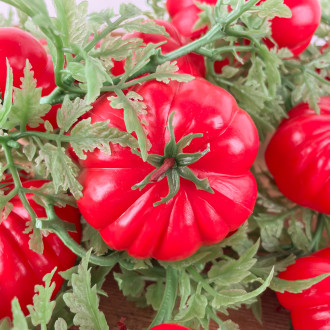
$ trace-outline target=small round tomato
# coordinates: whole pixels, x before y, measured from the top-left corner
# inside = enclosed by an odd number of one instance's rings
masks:
[[[286,292],[282,293],[277,293],[277,297],[279,301],[286,309],[290,310],[292,323],[295,330],[330,329],[330,277],[327,278],[300,293],[290,293]],[[315,253],[310,256],[304,257],[297,259],[295,263],[291,265],[283,272],[279,273],[279,278],[291,281],[307,279],[315,277],[326,273],[330,273],[330,248],[326,248]]]
[[[27,305],[32,303],[35,285],[39,284],[43,284],[42,277],[57,267],[57,271],[54,275],[53,280],[56,285],[53,296],[55,296],[60,289],[64,281],[58,272],[66,270],[74,265],[76,259],[76,255],[68,249],[58,237],[54,234],[49,234],[43,238],[44,248],[43,254],[39,254],[33,251],[29,247],[29,234],[25,234],[24,231],[30,218],[27,212],[19,198],[16,196],[10,201],[13,205],[13,209],[7,218],[2,220],[0,227],[0,276],[1,288],[0,311],[0,319],[7,316],[11,317],[11,302],[14,297],[17,297],[24,313],[27,314]],[[80,216],[78,210],[70,205],[63,208],[55,207],[55,213],[62,219],[76,225],[77,232],[69,234],[79,243],[81,238]],[[27,194],[28,200],[39,218],[46,217],[45,209],[35,202],[32,194]],[[23,182],[23,188],[40,187],[48,181],[42,180],[34,180]]]
[[[320,115],[316,114],[314,110],[309,108],[308,104],[302,103],[293,108],[288,114],[289,118],[284,120],[277,129],[266,150],[265,159],[268,167],[279,189],[284,195],[297,204],[310,208],[323,213],[330,214],[330,165],[330,97],[322,97],[318,104],[321,111]]]
[[[0,78],[0,92],[4,93],[6,86],[6,77],[7,73],[6,62],[6,58],[8,58],[9,63],[13,71],[13,86],[18,88],[21,84],[20,78],[24,76],[24,69],[26,65],[26,60],[29,60],[36,79],[43,74],[44,71],[47,64],[47,54],[40,42],[29,33],[14,27],[2,27],[0,30],[0,69],[1,73]]]
[[[276,17],[271,20],[271,36],[280,48],[286,47],[296,56],[303,52],[307,48],[310,43],[314,33],[319,25],[321,17],[321,8],[318,0],[284,0],[284,4],[288,6],[292,13],[292,17],[288,18],[284,18]],[[270,46],[272,46],[272,44],[269,40],[265,42]]]

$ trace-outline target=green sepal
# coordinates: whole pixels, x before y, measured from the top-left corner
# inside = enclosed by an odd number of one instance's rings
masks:
[[[177,148],[179,153],[181,153],[184,148],[190,145],[191,141],[195,138],[203,137],[203,134],[201,133],[191,133],[181,138],[177,143]]]
[[[179,153],[175,158],[178,167],[179,166],[185,166],[190,165],[196,162],[197,161],[210,151],[210,149],[209,144],[208,146],[205,150],[201,152],[191,153]]]
[[[174,131],[173,120],[175,113],[174,111],[170,113],[168,121],[168,125],[167,127],[170,134],[170,139],[168,143],[166,144],[164,152],[165,158],[175,157],[177,153],[177,145],[175,139]]]
[[[215,193],[209,184],[209,182],[208,178],[200,179],[187,167],[178,167],[177,170],[179,175],[184,178],[191,181],[195,184],[197,189],[205,190],[206,191],[211,193]]]
[[[167,182],[168,180],[169,191],[168,195],[164,198],[163,198],[159,201],[153,204],[154,207],[158,206],[158,205],[166,203],[170,201],[178,192],[180,188],[180,177],[177,170],[175,169],[171,169],[166,172]]]

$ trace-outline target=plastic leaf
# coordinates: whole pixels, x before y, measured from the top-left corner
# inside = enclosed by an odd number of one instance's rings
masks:
[[[55,323],[55,330],[67,330],[68,328],[66,321],[62,318],[59,318]]]
[[[133,272],[127,271],[124,269],[122,269],[122,273],[114,273],[114,278],[118,284],[119,288],[123,293],[125,296],[129,296],[136,297],[140,296],[144,288],[145,283],[137,274]]]
[[[94,253],[97,255],[104,255],[109,249],[108,245],[106,244],[97,230],[92,227],[88,224],[85,224],[83,231],[83,235],[82,240],[87,246],[87,248],[93,248]]]
[[[172,62],[166,62],[158,66],[157,65],[156,71],[153,75],[157,81],[159,81],[169,84],[170,80],[174,80],[180,82],[188,82],[194,79],[194,77],[190,75],[186,74],[182,74],[176,73],[178,69],[177,64],[176,66],[176,61]]]
[[[12,306],[13,322],[13,327],[10,329],[15,330],[29,330],[28,324],[23,312],[22,311],[18,300],[16,296],[12,301],[11,306]],[[0,328],[1,330],[1,325]]]
[[[196,317],[202,319],[205,317],[205,311],[208,304],[208,300],[207,300],[206,296],[198,294],[194,294],[188,299],[187,304],[187,308],[183,309],[176,315],[174,319],[175,321],[186,322]]]
[[[121,28],[124,28],[127,32],[131,33],[134,31],[138,31],[143,33],[152,34],[163,35],[167,37],[169,37],[169,35],[166,31],[164,27],[159,25],[155,22],[151,20],[146,21],[144,18],[138,18],[134,20],[121,25]]]
[[[109,329],[104,314],[98,309],[99,303],[96,286],[91,287],[91,269],[87,267],[91,251],[89,251],[83,259],[78,267],[77,273],[73,274],[71,281],[73,292],[71,293],[68,292],[64,294],[63,298],[66,304],[70,309],[71,312],[75,314],[73,321],[75,325],[79,326],[81,330],[105,330]]]
[[[162,299],[163,298],[164,290],[165,287],[161,280],[156,283],[157,284],[152,284],[147,287],[145,295],[146,297],[147,303],[152,306],[154,310],[158,310],[160,308]]]

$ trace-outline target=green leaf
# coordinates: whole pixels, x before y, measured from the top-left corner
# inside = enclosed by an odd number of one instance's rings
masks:
[[[29,330],[28,324],[23,312],[21,308],[18,300],[16,296],[11,302],[13,318],[13,325],[12,330]],[[1,330],[1,325],[0,328]]]
[[[145,281],[140,278],[137,273],[123,269],[122,268],[122,273],[112,273],[114,274],[114,278],[118,284],[119,288],[123,293],[126,296],[139,297],[142,293],[144,289],[145,283]]]
[[[39,152],[39,155],[36,161],[37,166],[42,163],[45,165],[47,175],[49,172],[52,176],[55,189],[55,193],[61,190],[69,189],[75,198],[78,199],[82,196],[82,187],[76,179],[79,171],[77,165],[75,165],[70,157],[66,155],[64,147],[57,147],[47,142]]]
[[[25,234],[31,233],[29,236],[29,248],[35,252],[41,254],[43,253],[44,247],[42,234],[41,230],[37,228],[34,226],[33,225],[31,221],[28,221],[27,224],[26,228],[24,231]]]
[[[170,37],[168,33],[166,31],[164,26],[158,25],[155,21],[151,20],[147,20],[147,21],[143,18],[138,18],[134,20],[133,20],[121,25],[121,28],[125,29],[127,32],[131,33],[135,31],[138,31],[143,33],[150,34],[163,35],[167,37]]]
[[[83,242],[87,245],[87,249],[93,248],[94,253],[97,255],[103,255],[108,252],[109,248],[109,247],[104,241],[99,233],[99,231],[95,229],[88,224],[86,223],[83,228],[83,232],[82,241]]]
[[[250,292],[246,293],[242,290],[223,290],[219,292],[218,293],[214,298],[212,302],[212,306],[215,308],[220,308],[228,306],[237,304],[237,303],[241,304],[254,298],[258,296],[267,289],[268,285],[269,286],[274,273],[274,269],[273,268],[269,275],[263,283],[263,284],[256,289]]]
[[[232,284],[241,282],[251,274],[250,270],[256,262],[257,260],[255,257],[259,247],[259,240],[249,249],[237,260],[221,261],[218,263],[213,265],[208,273],[209,279],[217,285],[221,287],[228,287]]]
[[[265,17],[269,18],[280,17],[289,18],[293,16],[289,7],[283,3],[283,0],[268,0],[263,2],[262,2],[256,6],[253,7],[254,11],[256,11],[260,17]]]
[[[77,5],[75,0],[54,0],[54,4],[57,15],[57,26],[61,33],[63,42],[65,47],[68,47],[72,44],[74,44],[82,46],[89,36],[90,32],[88,29],[87,19],[88,7],[88,1],[83,1],[78,4]]]
[[[62,318],[59,318],[55,323],[55,330],[67,330],[68,328],[66,321]]]
[[[33,71],[31,71],[31,65],[27,59],[26,65],[24,71],[24,78],[21,79],[22,81],[21,89],[19,89],[14,87],[14,102],[8,116],[8,122],[3,126],[9,129],[19,125],[24,128],[28,125],[33,128],[39,126],[44,120],[40,118],[43,116],[50,110],[51,106],[46,104],[40,104],[41,94],[41,88],[36,88],[36,81],[33,77]]]
[[[13,83],[13,75],[12,68],[10,67],[8,59],[6,59],[7,76],[6,77],[6,86],[4,100],[3,106],[1,106],[0,111],[0,128],[2,128],[6,122],[8,116],[11,110],[12,106]],[[3,98],[3,95],[0,96]]]
[[[128,133],[136,132],[138,140],[139,147],[141,150],[142,159],[145,161],[147,158],[147,150],[149,150],[149,146],[146,134],[141,123],[138,116],[146,114],[146,104],[142,102],[143,98],[138,94],[134,92],[130,91],[126,95],[120,90],[116,91],[117,96],[113,96],[108,98],[111,103],[110,105],[115,109],[124,109],[124,119],[126,127]]]
[[[288,229],[288,233],[290,236],[294,245],[299,249],[306,252],[309,252],[310,244],[311,241],[307,236],[304,230],[303,231],[304,226],[301,222],[294,220],[296,219],[291,219],[290,224]]]
[[[330,276],[330,273],[326,273],[309,279],[291,281],[277,278],[273,278],[270,287],[274,291],[282,293],[286,291],[286,292],[295,293],[300,293],[304,290],[308,289],[314,285],[318,283],[329,276]]]
[[[66,304],[75,315],[73,320],[75,325],[79,326],[83,330],[105,330],[109,329],[104,314],[98,309],[99,303],[96,286],[91,287],[91,269],[87,267],[91,252],[90,250],[83,259],[78,267],[77,273],[73,274],[71,280],[73,292],[64,294],[63,298]]]
[[[89,118],[79,122],[72,130],[70,139],[72,148],[79,158],[84,159],[87,157],[83,152],[86,151],[93,151],[96,147],[104,153],[110,155],[111,151],[109,143],[117,144],[117,143],[124,147],[138,148],[138,145],[136,140],[133,136],[126,132],[122,131],[115,127],[109,127],[109,120],[97,122],[91,125],[91,118]]]
[[[89,111],[92,107],[89,105],[87,105],[83,99],[77,98],[72,102],[69,98],[68,96],[65,96],[63,103],[60,109],[58,109],[57,114],[57,123],[60,128],[65,132],[69,131],[72,125],[84,114]]]
[[[27,138],[26,141],[27,142],[23,147],[23,152],[26,156],[29,161],[32,161],[36,153],[37,149],[37,147],[34,142],[33,138]]]
[[[146,299],[148,304],[151,305],[154,310],[158,310],[160,308],[164,292],[165,286],[162,281],[158,281],[156,284],[152,284],[147,287],[145,295]]]
[[[7,317],[0,320],[0,330],[12,330],[11,323],[9,317]],[[20,330],[22,329],[14,329],[16,330]],[[25,330],[24,327],[22,330]]]
[[[73,62],[69,62],[66,68],[66,72],[69,72],[72,77],[76,80],[80,82],[87,82],[87,79],[85,73],[85,66],[81,63]]]
[[[107,81],[112,84],[112,80],[108,73],[106,69],[102,64],[102,62],[87,55],[85,58],[86,65],[85,66],[85,74],[87,81],[87,87],[86,104],[90,104],[95,101],[100,94],[100,90],[103,86],[103,83]]]
[[[183,309],[185,306],[188,298],[191,296],[192,292],[191,284],[189,275],[186,272],[184,267],[180,272],[179,281],[179,287],[180,305],[180,309]]]
[[[131,18],[142,14],[142,12],[138,7],[131,3],[122,3],[120,6],[119,12],[122,17],[127,18]]]
[[[251,305],[251,309],[255,318],[256,318],[258,322],[262,325],[262,301],[260,296],[258,296],[257,299],[257,301]]]
[[[240,329],[239,325],[230,320],[226,320],[228,321],[223,322],[220,329],[223,330],[238,330]]]
[[[206,309],[207,305],[208,307],[208,301],[206,297],[206,296],[199,294],[194,294],[188,299],[186,308],[183,309],[179,311],[179,313],[175,316],[174,320],[176,321],[185,322],[189,321],[195,318],[203,319],[205,317]]]
[[[194,77],[190,75],[186,74],[182,74],[176,73],[178,70],[178,66],[176,65],[177,61],[172,61],[174,62],[166,62],[158,66],[157,65],[156,71],[152,76],[158,81],[163,82],[167,84],[171,81],[170,80],[181,82],[188,82],[194,79]]]
[[[47,325],[51,318],[53,310],[55,306],[55,301],[50,301],[55,288],[55,282],[51,282],[53,276],[56,270],[56,266],[52,272],[47,274],[43,278],[44,283],[45,281],[45,286],[39,285],[35,285],[35,291],[37,294],[33,296],[33,305],[28,305],[27,307],[30,313],[31,320],[34,326],[42,325],[42,327]]]

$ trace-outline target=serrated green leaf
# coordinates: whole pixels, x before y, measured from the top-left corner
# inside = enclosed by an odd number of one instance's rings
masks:
[[[205,317],[206,309],[207,305],[208,307],[208,301],[206,297],[206,296],[199,294],[194,294],[188,299],[187,304],[187,306],[179,311],[179,312],[174,318],[175,321],[186,322],[191,320],[195,318],[203,319]]]
[[[54,0],[54,4],[57,15],[57,26],[61,32],[63,41],[65,47],[69,47],[70,44],[83,45],[84,41],[89,37],[90,33],[88,30],[87,18],[88,8],[88,1],[83,1],[78,4],[77,5],[75,0]]]
[[[240,329],[239,325],[235,323],[231,320],[228,320],[226,321],[221,324],[221,328],[219,329],[224,330],[238,330]]]
[[[189,275],[185,272],[185,268],[184,267],[180,273],[179,280],[179,287],[180,305],[180,309],[183,309],[186,304],[187,300],[191,294],[192,292],[191,284]]]
[[[26,228],[24,231],[25,234],[31,233],[29,236],[29,248],[35,252],[41,254],[43,253],[44,247],[41,230],[37,228],[34,226],[33,225],[31,221],[28,221],[26,224]]]
[[[76,178],[78,174],[79,170],[70,157],[66,155],[64,147],[59,148],[47,142],[39,152],[39,155],[36,161],[37,166],[42,163],[45,165],[47,173],[50,173],[52,176],[55,189],[55,193],[61,190],[61,191],[69,189],[75,198],[78,199],[82,196],[82,187]]]
[[[85,74],[87,81],[87,87],[86,104],[90,104],[95,101],[100,94],[100,90],[103,86],[103,83],[107,81],[112,84],[112,80],[105,68],[102,64],[102,62],[87,55],[85,58],[86,65],[85,63]]]
[[[269,18],[280,17],[289,18],[293,16],[289,7],[283,3],[283,0],[268,0],[263,2],[262,2],[253,8],[258,14],[261,17],[265,17]]]
[[[12,301],[11,303],[11,307],[13,316],[13,327],[10,329],[15,330],[29,330],[28,324],[23,312],[21,308],[18,300],[16,296]]]
[[[115,127],[109,127],[109,120],[97,122],[91,125],[91,118],[88,118],[81,121],[72,129],[70,139],[72,148],[79,158],[84,159],[87,157],[84,153],[84,151],[93,151],[96,147],[104,153],[110,155],[111,151],[109,143],[118,144],[122,146],[128,146],[132,148],[137,148],[138,146],[136,139],[133,136],[126,132],[122,131]]]
[[[55,282],[51,282],[53,276],[56,270],[56,266],[52,272],[47,274],[43,278],[44,283],[45,281],[45,286],[37,285],[35,287],[35,292],[38,292],[33,297],[33,305],[28,305],[27,307],[30,313],[31,320],[34,326],[42,325],[40,326],[44,327],[47,325],[51,318],[53,310],[55,306],[55,301],[50,301],[55,288]]]
[[[82,242],[86,244],[88,249],[93,248],[94,253],[97,255],[103,255],[109,250],[109,246],[105,243],[98,231],[86,223],[83,228]]]
[[[274,291],[283,293],[284,292],[296,293],[300,293],[304,290],[308,289],[314,285],[318,283],[329,276],[330,276],[330,273],[326,273],[309,279],[291,281],[278,278],[273,278],[271,282],[270,287]]]
[[[85,70],[85,66],[81,63],[73,62],[69,62],[66,69],[72,76],[74,79],[80,82],[87,82],[86,74]]]
[[[78,272],[72,275],[72,286],[73,292],[64,294],[63,298],[66,304],[75,315],[73,320],[75,325],[79,326],[83,330],[105,330],[109,329],[104,314],[98,309],[99,303],[99,298],[97,294],[96,286],[91,287],[91,270],[88,266],[91,251],[89,251],[83,259],[78,267]]]
[[[26,65],[24,71],[24,78],[21,79],[22,82],[21,89],[14,87],[14,101],[11,110],[8,115],[8,122],[3,126],[9,129],[14,127],[18,125],[25,128],[26,124],[33,128],[39,126],[44,120],[40,118],[43,116],[50,110],[51,106],[47,104],[40,104],[41,94],[41,88],[36,88],[36,81],[33,77],[33,71],[31,71],[31,65],[27,59]]]
[[[111,8],[107,8],[97,12],[93,12],[88,15],[89,21],[91,23],[95,23],[99,25],[106,23],[108,24],[111,20],[111,19],[115,17],[115,14],[113,9]],[[97,28],[96,30],[98,30]]]
[[[293,219],[291,219],[290,224],[288,229],[288,233],[290,236],[294,245],[298,248],[302,250],[302,251],[309,252],[310,244],[310,240],[303,229],[304,227],[302,223]]]
[[[67,330],[68,328],[66,321],[62,318],[59,318],[55,323],[55,330]]]
[[[146,134],[140,121],[138,116],[146,113],[146,104],[142,102],[143,98],[135,92],[129,91],[126,96],[121,90],[116,91],[117,96],[113,96],[108,98],[111,103],[111,107],[118,109],[124,109],[124,119],[127,131],[129,133],[135,132],[137,136],[138,140],[139,147],[141,151],[143,161],[147,159],[147,150],[149,150],[148,140],[147,139]]]
[[[0,320],[0,330],[12,330],[11,323],[9,317],[7,317],[5,318]],[[14,329],[17,330],[21,330],[19,329]],[[23,330],[25,330],[24,327]]]
[[[140,278],[135,272],[129,271],[122,269],[122,273],[114,273],[114,278],[118,284],[119,288],[123,293],[126,296],[139,297],[143,291],[145,285],[145,281]]]
[[[220,287],[228,287],[232,284],[239,283],[243,281],[247,277],[251,274],[250,270],[258,259],[254,258],[258,250],[259,246],[259,241],[250,248],[237,260],[221,261],[218,263],[213,265],[208,273],[208,276],[210,280]]]
[[[29,161],[32,161],[35,155],[37,150],[37,146],[35,144],[33,139],[31,138],[29,138],[25,141],[27,141],[27,144],[24,144],[23,148],[23,152],[26,156]]]
[[[217,309],[237,304],[237,303],[241,304],[255,298],[265,291],[270,284],[272,278],[274,273],[274,269],[273,268],[269,275],[263,283],[263,284],[256,289],[252,291],[247,293],[243,290],[223,290],[219,292],[214,298],[212,302],[212,306]]]
[[[158,310],[160,308],[163,297],[165,286],[162,281],[158,281],[156,284],[152,284],[147,287],[145,295],[146,299],[148,304],[151,305],[154,310]]]
[[[147,21],[143,18],[138,18],[134,20],[133,20],[121,25],[121,28],[125,29],[127,32],[131,33],[135,31],[138,31],[143,33],[152,34],[163,35],[167,37],[170,37],[168,33],[166,31],[164,27],[165,26],[158,25],[155,21],[151,20],[147,20]]]
[[[89,111],[92,107],[89,105],[87,105],[83,99],[77,98],[72,102],[69,98],[68,96],[65,96],[63,103],[60,109],[58,109],[57,114],[57,123],[60,128],[65,132],[69,131],[72,125],[84,114]]]
[[[131,18],[142,14],[142,12],[138,7],[131,3],[121,3],[119,11],[120,15],[126,18]]]
[[[260,296],[258,296],[257,299],[257,301],[251,305],[251,309],[255,318],[256,318],[258,322],[262,325],[262,302]]]
[[[172,61],[174,62],[166,62],[158,66],[157,65],[156,71],[153,75],[154,78],[158,81],[163,82],[167,84],[172,80],[180,82],[188,82],[194,79],[194,77],[190,75],[186,74],[180,74],[175,72],[178,70],[178,66],[176,65],[177,61]]]
[[[2,99],[4,96],[4,101],[3,106],[1,103],[0,112],[0,128],[1,128],[5,125],[7,118],[10,113],[12,106],[13,83],[13,75],[12,68],[10,67],[8,59],[6,59],[6,67],[7,71],[6,82],[5,96],[1,95]]]

